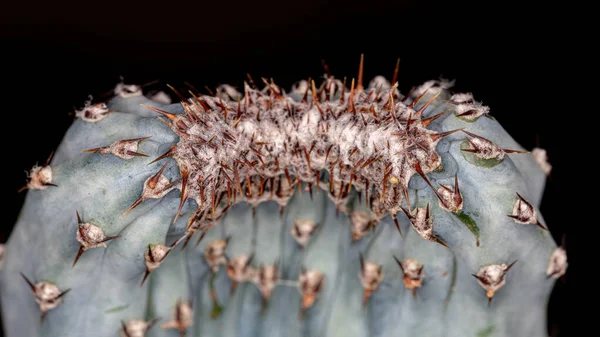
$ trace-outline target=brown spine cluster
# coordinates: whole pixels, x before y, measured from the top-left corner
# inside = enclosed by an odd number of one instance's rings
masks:
[[[426,118],[421,117],[425,111],[437,98],[437,94],[425,101],[426,90],[409,104],[402,102],[396,88],[385,83],[365,91],[360,81],[355,88],[353,80],[348,94],[343,85],[338,89],[333,78],[329,78],[317,89],[313,80],[307,88],[301,101],[295,101],[272,82],[264,81],[268,85],[261,91],[246,84],[244,95],[235,102],[229,94],[216,96],[200,95],[190,91],[191,99],[180,97],[185,114],[174,114],[152,107],[146,106],[167,118],[158,117],[180,136],[180,141],[156,160],[172,157],[177,161],[181,175],[181,209],[188,198],[194,200],[198,206],[193,222],[213,222],[220,210],[242,200],[254,205],[267,200],[276,200],[284,207],[294,188],[305,182],[311,195],[314,188],[326,189],[330,197],[342,212],[352,186],[364,194],[368,203],[371,199],[371,210],[380,217],[388,213],[394,215],[402,209],[401,202],[410,209],[408,198],[408,183],[414,172],[427,173],[436,169],[442,162],[435,148],[441,138],[458,130],[438,133],[427,129],[428,124],[448,111]],[[188,228],[207,228],[208,224]]]

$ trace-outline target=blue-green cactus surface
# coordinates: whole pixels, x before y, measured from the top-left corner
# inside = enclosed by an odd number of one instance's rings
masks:
[[[246,84],[243,94],[224,86],[217,97],[197,94],[179,104],[161,104],[142,96],[138,88],[118,92],[107,104],[86,105],[78,114],[49,164],[31,170],[26,201],[8,244],[0,277],[0,296],[7,337],[120,336],[290,336],[294,337],[435,336],[546,336],[546,303],[555,280],[567,266],[538,211],[546,176],[534,159],[468,94],[452,95],[445,81],[428,82],[405,97],[380,76],[365,87],[328,78],[319,86],[302,80],[289,94],[268,80],[262,90]]]

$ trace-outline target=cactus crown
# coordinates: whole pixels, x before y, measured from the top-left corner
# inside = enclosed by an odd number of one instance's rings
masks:
[[[341,81],[329,74],[319,86],[311,79],[299,82],[289,94],[271,80],[262,79],[265,85],[261,90],[250,77],[241,94],[228,85],[219,87],[216,94],[204,95],[192,90],[188,99],[171,87],[181,100],[177,108],[142,99],[134,109],[127,105],[143,94],[140,86],[117,85],[114,99],[108,104],[87,102],[75,115],[83,127],[118,128],[130,118],[112,108],[134,111],[139,130],[100,144],[91,136],[94,146],[76,150],[77,157],[63,147],[57,153],[59,165],[48,162],[31,170],[26,188],[41,191],[64,183],[83,195],[76,179],[88,174],[96,179],[87,187],[95,193],[106,191],[105,181],[117,177],[126,188],[89,217],[75,208],[77,224],[72,233],[75,242],[64,243],[53,256],[73,255],[68,273],[106,261],[94,255],[80,267],[87,251],[117,249],[113,269],[119,276],[109,281],[125,298],[134,297],[124,290],[131,280],[143,287],[156,272],[156,286],[168,292],[172,319],[160,326],[184,335],[191,326],[214,332],[277,335],[242,319],[239,328],[230,328],[210,321],[231,318],[233,303],[223,308],[223,296],[233,301],[239,284],[253,283],[255,293],[246,292],[249,303],[260,302],[261,312],[266,311],[270,300],[281,309],[282,299],[293,297],[278,286],[292,288],[299,297],[296,309],[304,327],[292,326],[306,336],[336,335],[359,336],[365,333],[386,336],[399,330],[379,310],[397,310],[401,305],[394,282],[409,291],[412,303],[406,305],[431,318],[440,315],[469,322],[460,312],[446,314],[455,290],[459,295],[458,305],[483,294],[488,307],[499,290],[509,283],[512,272],[520,272],[522,284],[544,276],[559,278],[567,267],[564,248],[556,248],[537,210],[546,167],[539,168],[525,150],[509,139],[496,142],[505,134],[489,114],[489,108],[476,102],[471,93],[448,95],[449,81],[429,81],[403,96],[397,89],[398,62],[391,83],[378,76],[364,88],[362,55],[357,80]],[[43,315],[61,305],[72,288],[40,278],[36,271],[35,283],[22,273]],[[153,313],[166,311],[161,307],[129,320],[120,320],[120,336],[144,336],[160,318]],[[193,253],[202,255],[203,268],[186,266],[190,275],[202,268],[202,281],[159,272],[184,269],[179,263],[195,261]],[[210,315],[206,311],[206,293],[199,304],[188,299],[199,289],[206,290],[211,304]],[[263,322],[289,322],[273,308]],[[129,177],[119,172],[120,164],[142,170]],[[520,325],[537,334],[538,319]],[[507,232],[508,246],[497,242],[495,235]],[[3,297],[11,285],[10,276],[3,275]],[[198,238],[192,252],[183,251],[195,234]],[[99,156],[111,156],[114,161],[102,167]],[[480,298],[464,310],[480,311]],[[432,336],[441,334],[441,324],[430,327]],[[27,211],[25,217],[34,223],[40,215]],[[32,194],[40,206],[48,195]],[[158,117],[163,124],[143,118],[145,114]],[[151,155],[151,168],[139,161]],[[473,283],[479,283],[477,295],[470,295]],[[419,292],[425,292],[425,302],[418,304]],[[347,296],[335,296],[338,285]],[[26,237],[22,228],[14,242]],[[522,243],[536,243],[523,252]],[[330,320],[338,323],[351,320],[351,325],[326,323]],[[60,220],[60,230],[72,230]],[[56,323],[48,331],[63,331]],[[459,327],[451,335],[464,336]],[[164,124],[176,136],[166,135]],[[526,235],[517,234],[528,224]],[[139,183],[135,191],[128,180]],[[130,305],[143,305],[130,298]],[[14,243],[15,251],[26,249]],[[164,296],[153,290],[149,296]],[[11,271],[19,264],[11,261]],[[77,208],[85,204],[76,199]]]

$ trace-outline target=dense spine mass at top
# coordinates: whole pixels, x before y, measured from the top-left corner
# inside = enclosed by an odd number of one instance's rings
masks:
[[[199,207],[193,221],[202,221],[204,217],[211,217],[210,222],[225,197],[230,205],[234,200],[244,200],[253,204],[276,197],[284,207],[291,185],[307,182],[310,188],[328,188],[331,199],[342,207],[351,188],[364,192],[366,200],[373,200],[374,211],[382,216],[387,212],[394,215],[401,210],[401,202],[407,197],[408,183],[415,172],[428,173],[440,166],[442,160],[434,148],[442,137],[457,130],[438,133],[427,129],[429,123],[444,113],[425,119],[421,118],[424,110],[437,99],[435,94],[426,101],[415,98],[411,104],[403,103],[396,88],[383,80],[366,90],[352,81],[349,93],[344,89],[344,84],[329,77],[318,90],[314,83],[307,85],[302,99],[298,101],[287,95],[275,84],[267,82],[266,90],[260,91],[247,85],[243,96],[233,93],[215,97],[194,95],[192,99],[184,99],[181,103],[186,114],[177,115],[152,108],[166,117],[163,121],[180,136],[180,141],[163,156],[172,156],[178,163],[181,174],[182,206],[185,199],[193,199]],[[320,186],[320,181],[325,178],[329,184]]]

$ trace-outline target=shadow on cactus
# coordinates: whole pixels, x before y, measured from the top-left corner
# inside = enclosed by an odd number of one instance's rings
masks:
[[[358,78],[346,82],[327,73],[322,81],[300,81],[288,92],[267,78],[262,89],[249,77],[241,93],[226,84],[205,95],[190,87],[188,99],[174,89],[181,102],[170,105],[164,94],[154,99],[143,96],[141,87],[119,84],[107,103],[89,103],[75,113],[76,119],[53,156],[45,165],[32,168],[28,176],[26,201],[6,248],[0,288],[4,325],[8,336],[300,336],[546,336],[546,306],[553,283],[567,271],[566,252],[554,242],[538,210],[549,165],[519,146],[470,93],[451,94],[449,81],[430,81],[402,95],[397,88],[398,63],[391,82],[380,76],[363,85],[362,56]]]

